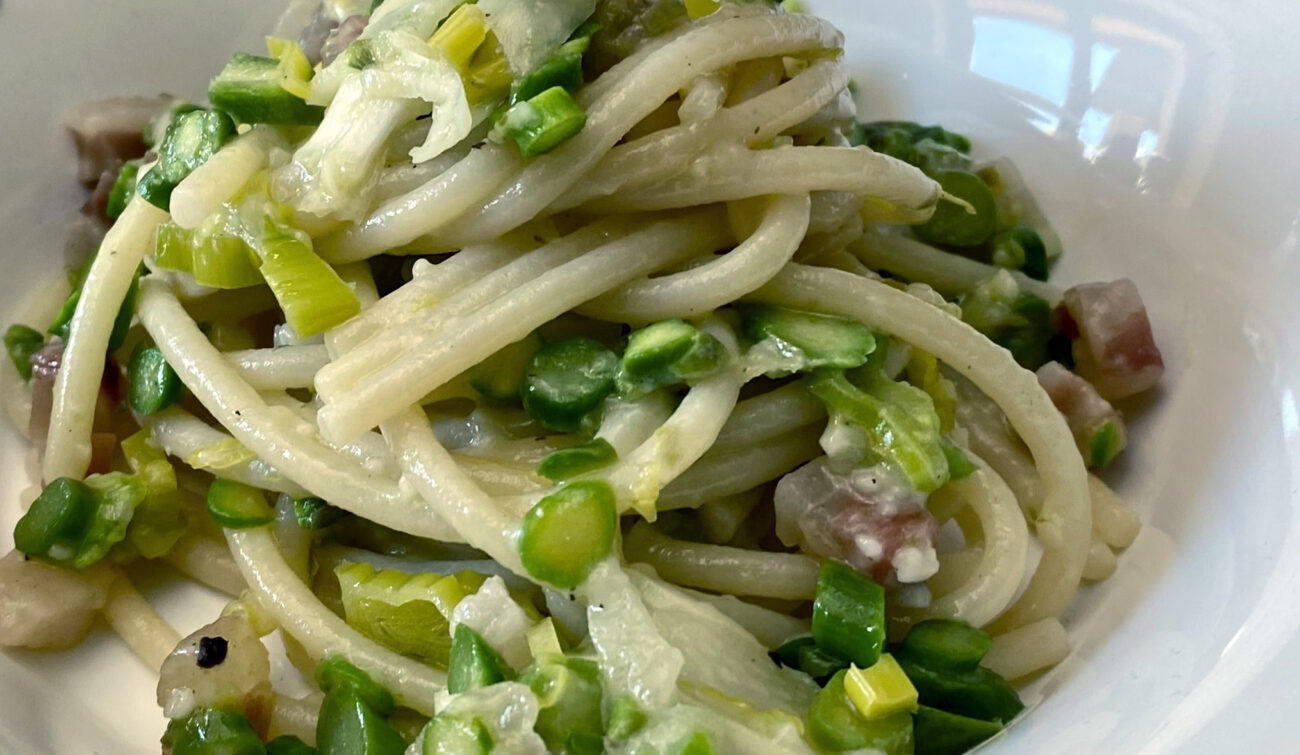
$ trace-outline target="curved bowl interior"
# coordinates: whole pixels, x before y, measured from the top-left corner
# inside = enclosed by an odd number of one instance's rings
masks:
[[[1300,17],[1289,3],[1020,1],[916,2],[906,9],[884,0],[813,3],[845,30],[863,118],[917,118],[971,134],[985,154],[1012,156],[1064,240],[1066,253],[1057,275],[1065,282],[1131,277],[1143,293],[1169,370],[1156,398],[1127,408],[1138,419],[1122,466],[1107,475],[1142,514],[1146,526],[1109,581],[1085,590],[1066,618],[1077,652],[1035,685],[1038,708],[985,747],[996,752],[1205,752],[1295,749],[1300,739],[1277,715],[1294,707],[1300,645],[1296,640],[1297,528],[1297,355],[1289,329],[1296,318],[1296,223],[1300,200],[1300,152],[1287,143],[1288,127],[1300,113],[1288,79],[1297,59],[1281,29],[1293,28]]]
[[[1016,0],[812,0],[813,8],[844,28],[864,118],[924,119],[970,134],[983,154],[1012,156],[1052,219],[1068,250],[1058,274],[1067,282],[1130,276],[1142,289],[1169,370],[1157,397],[1127,408],[1136,417],[1130,449],[1111,480],[1139,509],[1147,526],[1109,581],[1085,590],[1067,618],[1077,651],[1028,694],[1037,709],[985,747],[995,752],[1192,752],[1300,750],[1300,734],[1280,714],[1300,707],[1300,640],[1298,498],[1300,352],[1292,347],[1291,324],[1300,319],[1296,229],[1300,199],[1300,153],[1290,133],[1300,114],[1290,75],[1300,62],[1283,29],[1300,29],[1300,11],[1291,2]],[[0,7],[0,50],[8,72],[0,89],[5,185],[0,210],[6,268],[0,287],[8,323],[36,288],[59,274],[65,229],[79,201],[69,143],[58,125],[59,114],[77,101],[110,94],[167,91],[196,98],[233,49],[257,49],[280,4],[239,0],[217,12],[208,4],[139,0],[112,10],[89,0],[64,0],[57,12],[40,3],[9,2]],[[152,701],[154,678],[110,632],[102,629],[72,654],[0,654],[0,750],[11,752],[124,752],[153,750],[163,723]],[[0,439],[6,473],[0,481],[0,548],[7,548],[20,494],[27,485],[24,446],[8,428]],[[214,597],[156,588],[159,609],[183,634],[199,626],[218,604]]]

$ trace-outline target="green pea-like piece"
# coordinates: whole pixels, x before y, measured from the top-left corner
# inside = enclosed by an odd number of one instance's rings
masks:
[[[595,565],[612,552],[617,523],[617,511],[613,490],[603,481],[592,480],[571,483],[541,500],[525,515],[520,543],[521,562],[531,575],[560,588],[571,589],[579,585]]]
[[[180,378],[168,363],[159,349],[141,345],[133,351],[128,364],[128,403],[132,410],[141,415],[150,415],[159,412],[175,403],[180,397],[182,389]]]
[[[75,551],[84,537],[96,507],[93,491],[83,483],[72,478],[62,477],[49,482],[14,528],[15,548],[25,554],[57,558]]]
[[[567,479],[613,464],[618,458],[617,452],[609,442],[602,438],[597,438],[569,448],[559,449],[550,453],[538,463],[537,472],[540,476],[556,481]]]
[[[247,529],[266,525],[274,521],[275,515],[274,511],[267,502],[264,493],[259,489],[230,480],[218,478],[209,485],[206,504],[209,515],[221,526],[230,529]]]
[[[599,342],[586,338],[572,338],[547,344],[533,355],[525,371],[522,393],[524,407],[528,414],[547,428],[563,432],[578,431],[584,417],[597,409],[614,388],[620,361],[616,354]]]

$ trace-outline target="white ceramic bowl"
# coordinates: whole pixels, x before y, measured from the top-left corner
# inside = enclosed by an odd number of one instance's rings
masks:
[[[1066,282],[1131,276],[1143,290],[1169,370],[1160,394],[1143,408],[1116,482],[1142,513],[1146,528],[1109,581],[1085,592],[1067,618],[1077,652],[1029,693],[1041,703],[986,749],[995,752],[1108,753],[1300,752],[1300,728],[1288,717],[1300,709],[1300,527],[1297,523],[1300,476],[1300,354],[1291,331],[1300,318],[1296,225],[1300,208],[1300,102],[1294,83],[1300,60],[1292,35],[1300,30],[1300,6],[1290,0],[810,0],[845,30],[866,116],[933,121],[974,136],[980,151],[1013,156],[1067,243],[1059,274]],[[68,143],[57,125],[59,113],[78,100],[115,93],[171,92],[199,97],[207,78],[236,47],[253,50],[278,9],[275,0],[240,0],[225,5],[167,0],[121,2],[9,0],[0,6],[2,176],[0,215],[6,271],[0,278],[0,298],[12,313],[33,288],[57,275],[64,230],[79,200]],[[18,753],[153,752],[163,723],[152,700],[154,677],[103,629],[74,654],[0,654],[0,751]],[[7,548],[23,478],[23,448],[14,432],[4,432],[0,445],[7,473],[0,484],[0,548]],[[185,634],[206,621],[195,599],[155,591],[162,613]]]

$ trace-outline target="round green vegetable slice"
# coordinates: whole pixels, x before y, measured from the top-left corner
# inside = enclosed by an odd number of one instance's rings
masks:
[[[525,372],[522,394],[524,407],[531,416],[547,428],[563,432],[572,432],[578,430],[584,417],[599,407],[606,396],[614,390],[619,363],[619,357],[599,342],[585,338],[572,338],[545,345],[532,357]]]
[[[570,589],[580,584],[595,565],[611,554],[617,525],[617,517],[614,492],[606,482],[593,480],[571,483],[541,500],[525,515],[520,546],[521,562],[532,576],[561,588]]]
[[[240,483],[223,479],[215,479],[209,487],[207,498],[207,510],[214,520],[222,526],[231,529],[244,529],[257,527],[271,523],[275,516],[262,491]]]

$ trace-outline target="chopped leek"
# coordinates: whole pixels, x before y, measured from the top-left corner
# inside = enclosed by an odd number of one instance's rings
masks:
[[[433,574],[410,574],[394,570],[377,571],[367,563],[343,563],[334,570],[340,585],[346,621],[354,628],[385,647],[439,668],[447,669],[452,642],[449,627],[451,612],[464,596],[464,589],[456,577]]]
[[[270,226],[261,250],[261,272],[284,313],[288,324],[299,337],[308,337],[335,327],[360,312],[360,303],[355,293],[326,262],[314,253],[309,238],[304,234],[284,231]]]
[[[527,631],[527,640],[530,651],[535,660],[544,656],[562,655],[563,651],[554,622],[551,617],[546,617],[535,624]]]
[[[850,699],[861,715],[868,720],[880,719],[901,712],[914,713],[917,708],[918,693],[907,676],[892,656],[886,653],[873,666],[863,669],[851,666],[845,678],[845,689]]]
[[[158,226],[155,233],[154,261],[157,266],[162,269],[186,272],[192,272],[192,259],[193,231],[183,228],[171,222],[165,222]]]
[[[404,30],[394,30],[355,41],[341,61],[365,52],[365,74],[343,76],[319,126],[295,152],[292,161],[276,170],[273,180],[278,197],[288,198],[299,212],[356,220],[367,214],[377,171],[384,163],[387,144],[396,131],[428,114],[416,124],[429,127],[425,141],[409,151],[413,161],[420,164],[440,155],[465,138],[475,124],[461,74],[446,57],[430,47],[426,38]],[[331,66],[315,78],[321,79],[336,66]]]
[[[278,61],[279,83],[282,89],[299,98],[305,100],[311,93],[310,80],[314,74],[312,66],[299,44],[286,38],[266,37],[266,43],[269,55]]]
[[[496,101],[506,97],[513,79],[505,54],[492,30],[485,13],[475,4],[467,3],[456,9],[431,37],[430,46],[440,50],[461,74],[467,101],[472,106]]]
[[[104,558],[114,546],[126,538],[131,520],[138,506],[146,500],[147,492],[143,484],[137,477],[117,472],[89,476],[84,481],[91,491],[96,505],[77,550],[71,561],[71,567],[82,570]]]
[[[871,453],[882,460],[887,460],[899,468],[919,492],[932,492],[949,479],[948,463],[943,447],[940,423],[931,398],[920,390],[909,385],[891,381],[878,371],[865,377],[865,390],[850,382],[842,371],[824,371],[815,375],[809,385],[810,391],[824,402],[831,411],[840,415],[867,432]]]
[[[198,284],[220,289],[235,289],[258,285],[264,282],[258,269],[257,256],[244,240],[235,235],[204,229],[184,229],[168,221],[158,227],[155,239],[155,261],[159,268],[190,273]]]
[[[188,526],[181,510],[175,471],[148,429],[143,429],[121,441],[121,448],[135,478],[143,487],[144,497],[135,509],[127,533],[127,543],[144,558],[156,558],[166,554],[185,532]]]
[[[142,483],[133,476],[119,472],[110,472],[106,474],[92,474],[85,481],[95,499],[95,513],[91,517],[81,543],[72,561],[73,569],[83,569],[108,555],[110,548],[125,539],[136,509],[148,494]]]

